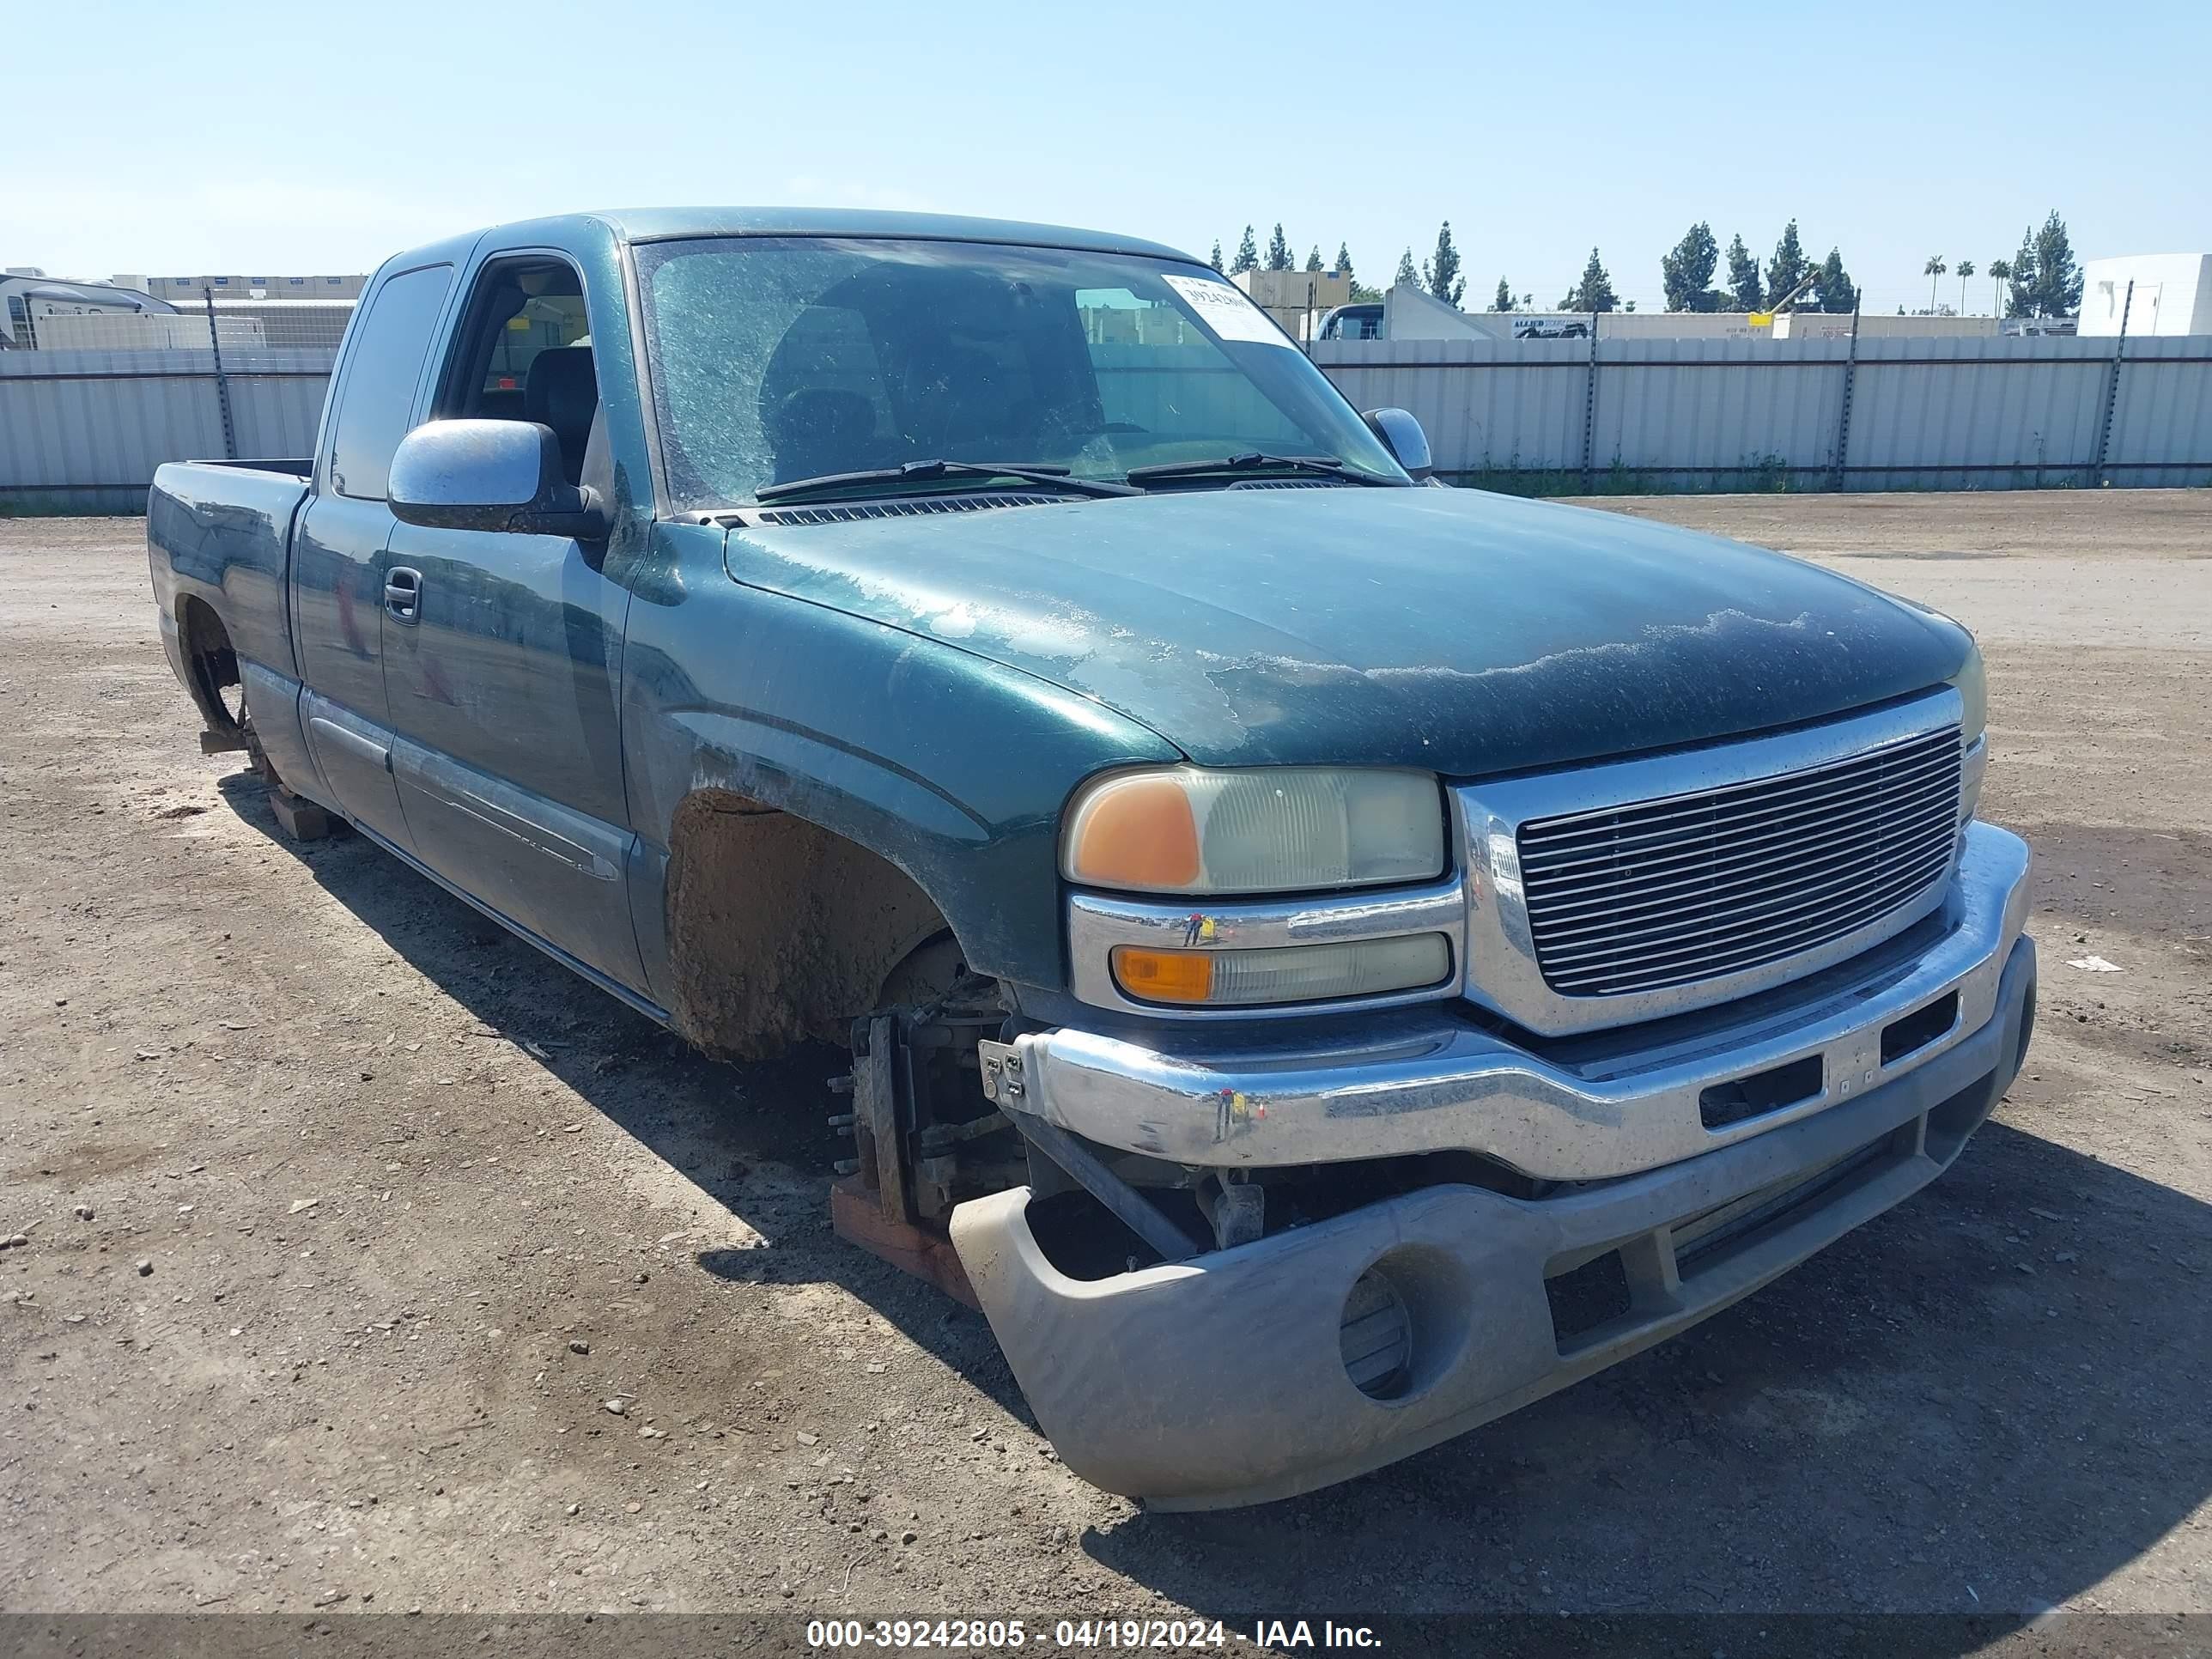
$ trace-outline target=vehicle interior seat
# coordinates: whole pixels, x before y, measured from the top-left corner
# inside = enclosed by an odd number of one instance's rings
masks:
[[[979,349],[955,345],[934,344],[917,351],[908,362],[903,379],[905,422],[918,456],[954,459],[1000,458],[1008,451],[1012,411],[992,358]]]
[[[580,345],[550,348],[539,352],[531,362],[526,376],[524,398],[525,418],[550,428],[559,442],[568,483],[581,483],[585,455],[599,404],[592,347]]]
[[[531,418],[526,412],[526,395],[521,389],[500,387],[483,391],[477,396],[474,413],[477,418],[508,420],[526,420]]]
[[[872,464],[868,451],[877,424],[876,410],[865,396],[848,390],[810,386],[793,391],[777,401],[768,425],[775,458],[775,477],[778,483],[836,471],[859,470]]]

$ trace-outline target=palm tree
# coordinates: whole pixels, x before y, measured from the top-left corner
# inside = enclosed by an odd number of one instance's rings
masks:
[[[1993,314],[2002,317],[2003,313],[2002,297],[2002,287],[2013,275],[2013,266],[2006,258],[1996,258],[1989,264],[1986,270],[1993,281]]]
[[[1961,259],[1955,268],[1955,273],[1961,278],[1961,295],[1960,313],[1964,315],[1966,303],[1966,282],[1975,272],[1977,268],[1975,263],[1970,259]]]
[[[1931,295],[1929,313],[1933,315],[1936,307],[1936,279],[1947,272],[1948,268],[1942,255],[1929,257],[1923,268],[1923,273],[1931,276]]]

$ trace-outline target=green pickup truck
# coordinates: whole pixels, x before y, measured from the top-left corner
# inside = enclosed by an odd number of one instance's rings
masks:
[[[818,1105],[854,1142],[830,1194],[840,1232],[980,1306],[1066,1463],[1098,1485],[1170,1508],[1249,1504],[1347,1478],[1497,1417],[1716,1313],[1935,1177],[1992,1109],[2022,1062],[2035,1004],[2023,842],[1973,818],[1986,753],[1981,659],[1951,620],[1781,555],[1616,517],[1439,486],[1418,422],[1399,410],[1356,413],[1268,318],[1205,264],[1137,240],[1034,226],[902,215],[701,209],[572,216],[480,232],[393,258],[370,283],[342,349],[312,457],[161,469],[148,526],[163,643],[216,749],[248,753],[289,823],[337,817],[708,1054],[745,1060],[811,1037],[850,1045],[853,1069]]]

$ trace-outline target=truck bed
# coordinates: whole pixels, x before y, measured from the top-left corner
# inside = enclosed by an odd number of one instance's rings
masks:
[[[149,491],[147,529],[150,571],[167,641],[172,645],[181,605],[191,599],[204,600],[221,617],[240,660],[262,665],[289,677],[296,675],[286,603],[288,558],[294,521],[307,494],[311,462],[288,460],[175,462],[159,468]]]
[[[312,457],[311,458],[268,459],[205,460],[185,464],[199,467],[274,473],[305,480],[311,477],[313,465]]]

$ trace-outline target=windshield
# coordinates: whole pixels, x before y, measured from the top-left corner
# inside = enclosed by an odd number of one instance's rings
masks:
[[[720,238],[641,245],[636,250],[652,380],[670,489],[679,509],[744,502],[769,484],[932,460],[1058,467],[1079,478],[1118,482],[1133,467],[1261,454],[1326,458],[1365,475],[1405,481],[1388,452],[1297,347],[1237,289],[1206,268],[1140,257],[1023,246],[878,240]]]

